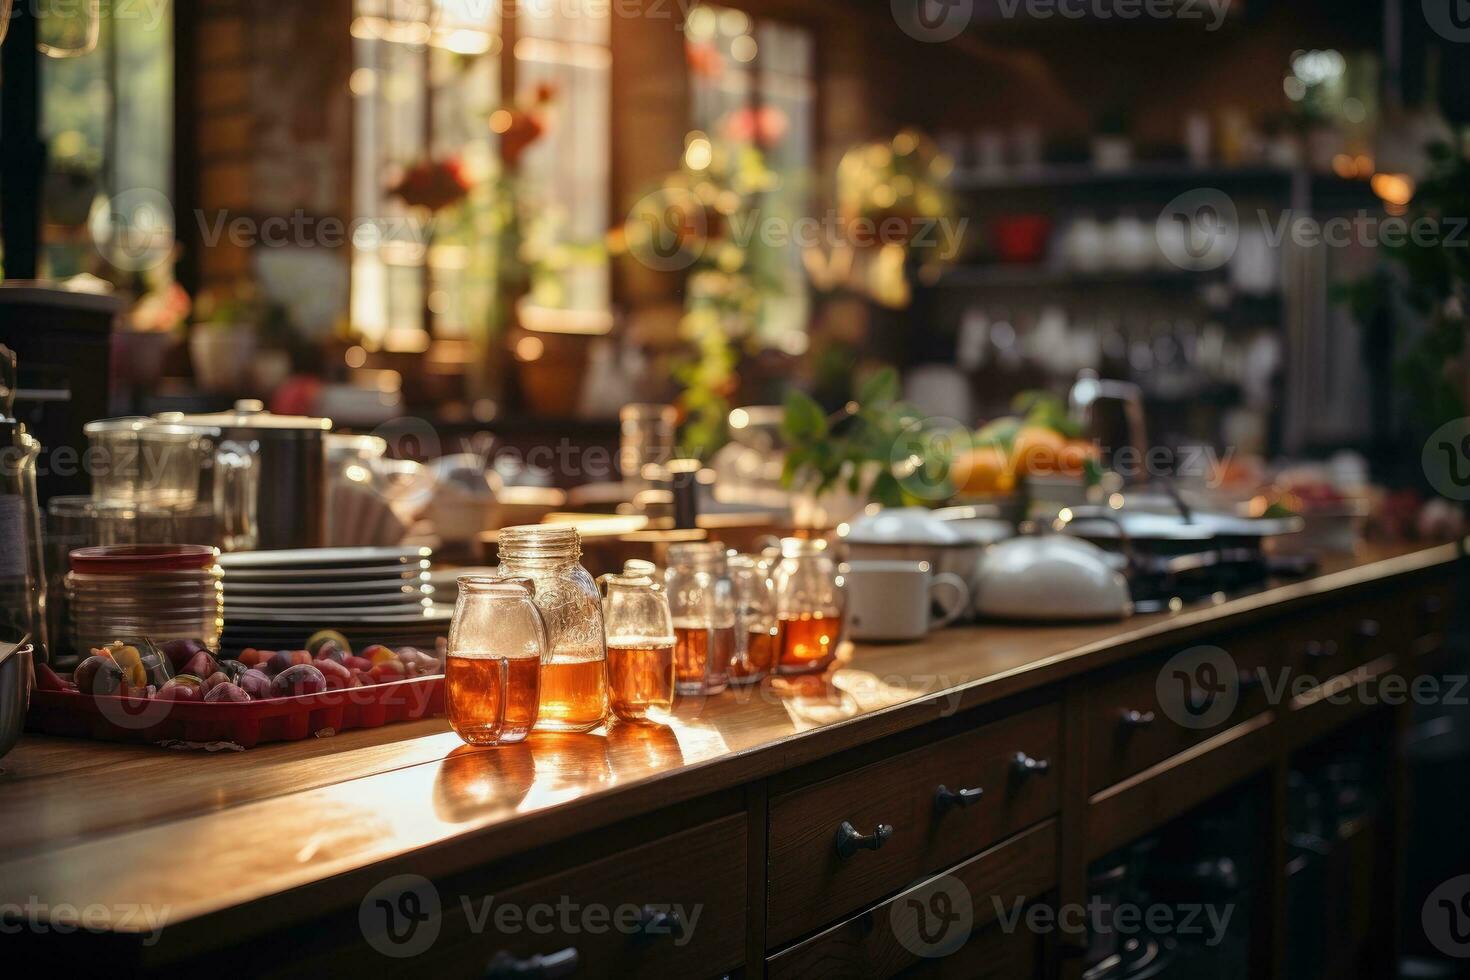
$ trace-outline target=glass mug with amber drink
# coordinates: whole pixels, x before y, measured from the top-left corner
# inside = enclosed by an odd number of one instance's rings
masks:
[[[676,641],[675,654],[676,690],[680,695],[707,695],[720,693],[729,686],[730,662],[735,652],[736,614],[733,586],[729,576],[725,547],[717,542],[678,543],[669,548],[665,587],[672,616]]]
[[[769,575],[769,564],[763,560],[744,555],[733,555],[727,560],[735,596],[737,622],[735,650],[730,669],[730,683],[737,685],[756,683],[775,670],[780,634],[776,609],[774,586]]]
[[[501,745],[524,741],[538,718],[541,665],[549,647],[546,625],[534,601],[531,580],[468,576],[458,579],[459,593],[449,635],[446,668],[446,705],[450,724],[464,742],[474,745]]]
[[[836,650],[842,638],[846,608],[846,595],[836,564],[828,550],[826,541],[789,538],[782,541],[780,561],[773,568],[772,579],[775,592],[779,634],[777,671],[785,675],[823,671],[835,658]]]
[[[598,581],[604,587],[603,612],[607,644],[610,709],[621,721],[640,722],[671,712],[675,692],[675,635],[668,602],[643,563],[629,562],[622,574],[605,576]]]
[[[540,680],[540,707],[535,730],[578,733],[591,731],[605,723],[608,707],[606,650],[600,593],[591,575],[581,564],[581,538],[574,526],[549,524],[504,528],[498,538],[499,566],[502,576],[529,579],[535,588],[535,603],[545,620],[549,647],[542,661]]]

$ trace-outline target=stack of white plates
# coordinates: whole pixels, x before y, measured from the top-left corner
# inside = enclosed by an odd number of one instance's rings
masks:
[[[228,654],[247,649],[301,649],[312,634],[325,628],[341,632],[356,649],[376,642],[391,646],[417,646],[433,650],[436,638],[447,635],[453,605],[436,604],[430,577],[430,550],[421,548],[324,548],[223,555],[225,620],[223,647]]]
[[[177,545],[121,545],[77,549],[70,553],[71,569],[65,578],[69,630],[74,647],[84,658],[88,651],[122,640],[148,639],[156,645],[174,639],[193,639],[214,650],[220,642],[222,603],[221,569],[216,565],[217,551],[209,546]]]

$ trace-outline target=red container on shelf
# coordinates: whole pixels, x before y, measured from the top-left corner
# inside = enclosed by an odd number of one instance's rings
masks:
[[[33,690],[26,729],[35,733],[113,741],[154,743],[172,739],[200,743],[231,742],[248,749],[263,743],[300,740],[317,735],[419,719],[444,713],[443,675],[434,675],[357,688],[327,691],[315,694],[238,703],[179,702],[84,694],[75,691]]]
[[[91,575],[129,575],[151,573],[207,570],[214,566],[219,556],[218,548],[202,545],[116,545],[80,548],[70,552],[71,571]]]

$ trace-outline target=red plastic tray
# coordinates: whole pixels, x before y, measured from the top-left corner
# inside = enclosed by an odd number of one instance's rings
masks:
[[[444,712],[444,676],[434,675],[357,688],[240,703],[173,702],[111,696],[93,696],[71,691],[32,691],[26,729],[37,733],[104,740],[153,743],[165,740],[183,740],[193,742],[232,742],[248,749],[262,743],[301,740],[328,729],[338,732],[433,716]]]
[[[116,545],[80,548],[70,552],[71,569],[80,573],[99,575],[129,575],[149,573],[206,570],[211,568],[218,559],[219,551],[211,546],[199,545]]]

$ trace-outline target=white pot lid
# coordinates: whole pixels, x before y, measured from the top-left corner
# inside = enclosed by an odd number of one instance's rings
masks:
[[[847,542],[859,544],[887,544],[958,545],[971,543],[967,537],[922,507],[886,509],[855,520],[846,536]]]

